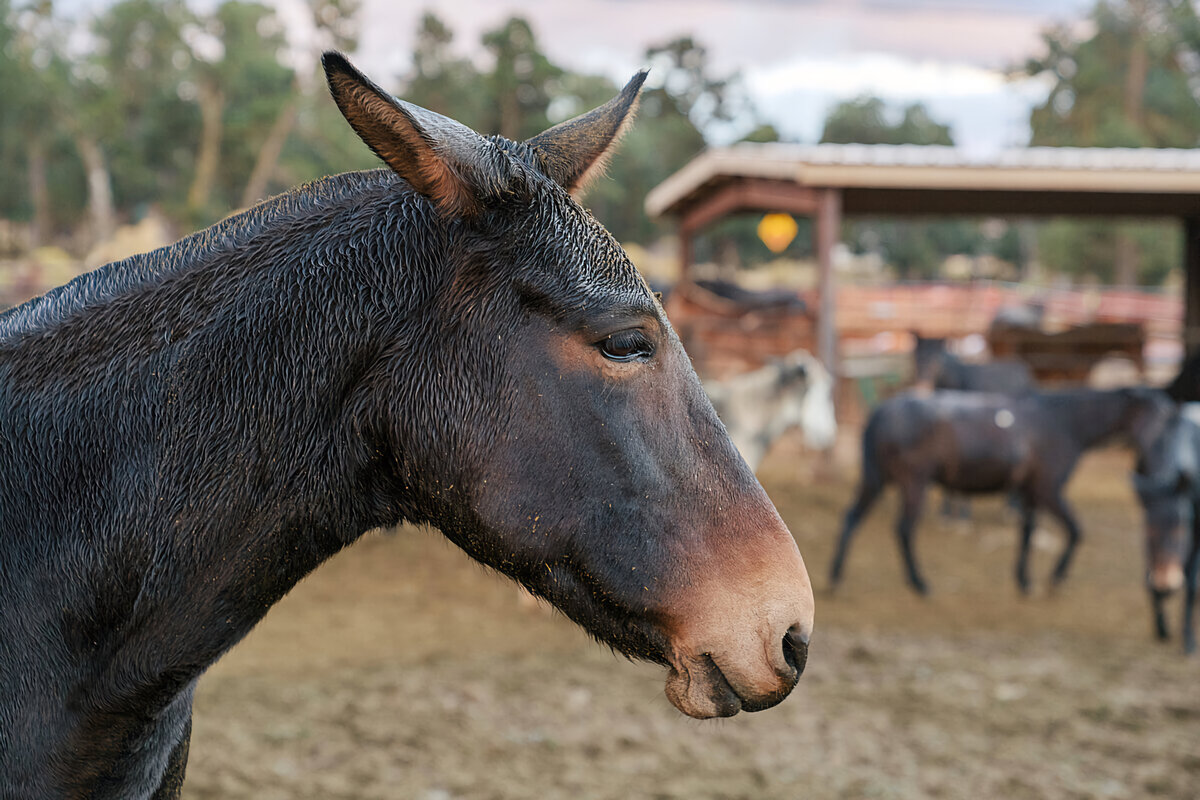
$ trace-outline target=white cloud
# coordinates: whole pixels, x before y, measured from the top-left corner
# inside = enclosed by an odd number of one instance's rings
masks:
[[[923,102],[935,119],[950,124],[956,142],[972,151],[981,152],[1027,144],[1029,109],[1044,98],[1048,87],[1036,80],[1009,81],[1001,71],[965,63],[914,59],[897,54],[876,52],[837,56],[801,57],[746,72],[746,82],[761,115],[779,128],[788,137],[810,142],[818,140],[825,117],[836,103],[863,95],[879,96],[893,106]]]
[[[786,62],[746,72],[746,80],[751,91],[764,98],[793,91],[817,91],[849,97],[867,93],[887,99],[907,99],[912,97],[937,95],[949,97],[971,96],[999,91],[1005,84],[1005,76],[1001,72],[964,63],[927,60],[920,61],[889,53],[858,53],[840,56],[800,57]]]

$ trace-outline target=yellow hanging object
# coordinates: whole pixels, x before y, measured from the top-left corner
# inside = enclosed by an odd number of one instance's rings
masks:
[[[766,246],[774,253],[780,253],[792,242],[798,231],[798,225],[792,216],[784,213],[772,213],[764,216],[757,227],[757,234]]]

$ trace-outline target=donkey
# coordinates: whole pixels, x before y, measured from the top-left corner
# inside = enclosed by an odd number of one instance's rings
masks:
[[[1181,587],[1185,589],[1182,630],[1184,653],[1193,654],[1197,650],[1194,620],[1198,575],[1200,571],[1200,427],[1200,403],[1191,403],[1181,407],[1181,412],[1171,418],[1142,454],[1133,473],[1133,483],[1144,512],[1147,556],[1146,585],[1151,598],[1157,637],[1164,642],[1170,638],[1164,610],[1165,599]]]
[[[1020,591],[1029,593],[1028,559],[1037,510],[1045,509],[1062,523],[1068,539],[1052,575],[1055,586],[1065,579],[1082,532],[1062,491],[1083,452],[1117,436],[1129,437],[1140,454],[1157,437],[1175,409],[1172,401],[1161,391],[1141,387],[1103,391],[1086,389],[1054,392],[1031,392],[1021,396],[963,392],[905,393],[884,402],[871,414],[863,434],[861,479],[855,500],[846,514],[830,570],[831,586],[840,582],[849,545],[859,524],[888,482],[899,484],[903,508],[895,528],[910,587],[924,595],[929,589],[917,566],[913,552],[913,535],[926,487],[931,481],[951,490],[968,493],[1014,492],[1021,504],[1021,539],[1015,574]]]
[[[632,115],[644,72],[607,104],[521,143],[490,137],[388,95],[335,52],[322,59],[332,96],[349,124],[387,168],[329,177],[278,197],[168,247],[102,268],[0,317],[0,746],[0,797],[177,798],[186,768],[193,692],[200,674],[244,635],[300,578],[368,530],[405,521],[431,524],[480,562],[518,580],[618,652],[667,666],[666,696],[683,713],[700,719],[768,708],[789,694],[804,667],[813,618],[812,589],[795,541],[720,423],[660,305],[615,240],[571,197],[597,171]]]
[[[819,450],[829,449],[836,437],[837,427],[833,399],[833,379],[820,361],[804,350],[795,350],[786,357],[771,360],[761,368],[721,381],[705,381],[704,387],[735,445],[752,470],[756,470],[773,444],[791,428],[801,427],[807,447]]]

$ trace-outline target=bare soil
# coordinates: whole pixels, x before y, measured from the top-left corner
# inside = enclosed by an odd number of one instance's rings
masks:
[[[663,669],[619,659],[558,615],[522,607],[513,585],[472,563],[433,531],[404,529],[392,536],[372,534],[303,581],[198,687],[186,798],[416,798],[428,800],[459,798],[1194,798],[1200,795],[1200,660],[1183,658],[1178,641],[1156,644],[1144,589],[1140,517],[1127,481],[1130,460],[1118,450],[1088,457],[1069,488],[1086,534],[1072,575],[1061,592],[1047,593],[1044,580],[1061,545],[1060,531],[1048,520],[1036,538],[1036,594],[1021,599],[1011,579],[1017,526],[999,498],[976,500],[971,523],[948,523],[927,512],[916,545],[934,594],[921,600],[906,589],[891,531],[896,505],[890,494],[872,513],[851,552],[844,586],[833,597],[822,590],[840,517],[853,489],[852,476],[813,478],[797,452],[787,446],[770,457],[760,476],[800,544],[817,588],[817,625],[807,670],[794,695],[772,710],[704,723],[683,718],[662,696]]]

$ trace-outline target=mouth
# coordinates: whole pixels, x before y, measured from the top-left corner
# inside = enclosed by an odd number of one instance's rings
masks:
[[[784,653],[787,670],[772,670],[766,689],[739,684],[736,689],[711,654],[673,659],[666,681],[665,692],[669,701],[681,712],[698,720],[733,716],[740,711],[753,712],[764,710],[777,705],[791,693],[806,665],[808,648],[807,642],[794,637],[785,642]]]

